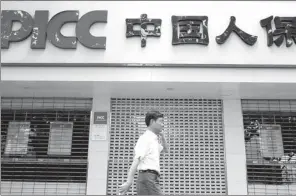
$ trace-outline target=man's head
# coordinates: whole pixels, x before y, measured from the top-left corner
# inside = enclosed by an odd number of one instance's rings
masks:
[[[146,113],[145,122],[148,128],[149,128],[157,134],[161,132],[163,128],[163,119],[164,115],[161,113],[157,111],[151,111]]]

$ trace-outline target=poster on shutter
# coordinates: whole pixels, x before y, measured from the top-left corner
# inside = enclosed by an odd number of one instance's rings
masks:
[[[268,124],[262,124],[260,127],[261,149],[262,157],[277,158],[281,158],[284,154],[283,142],[282,137],[281,127],[280,125]]]
[[[7,136],[5,150],[4,154],[9,155],[14,155],[18,154],[19,155],[23,155],[27,154],[28,148],[29,137],[30,131],[30,122],[22,122],[15,121],[13,122],[9,122]]]
[[[51,122],[50,125],[50,132],[48,146],[48,150],[47,154],[50,155],[71,155],[72,142],[73,128],[73,123],[71,122]]]

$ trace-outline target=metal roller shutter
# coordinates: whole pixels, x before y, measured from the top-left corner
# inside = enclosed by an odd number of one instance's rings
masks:
[[[243,117],[245,133],[245,141],[247,161],[248,191],[250,195],[296,195],[296,111],[296,100],[242,100]]]
[[[144,120],[145,114],[148,110],[155,109],[165,114],[165,131],[166,137],[170,146],[170,154],[161,154],[161,185],[162,189],[165,194],[174,194],[178,195],[183,194],[194,195],[198,194],[207,195],[220,195],[226,194],[224,145],[224,141],[222,117],[222,100],[180,99],[143,99],[121,98],[113,98],[111,101],[111,126],[110,151],[109,160],[107,194],[116,195],[119,186],[126,180],[128,170],[131,165],[133,158],[133,149],[140,134],[142,134],[146,127]],[[136,183],[134,182],[130,190],[129,194],[136,195]]]
[[[87,161],[88,152],[88,142],[90,119],[90,113],[92,106],[92,99],[68,98],[2,98],[1,103],[1,166],[1,195],[82,195],[86,194]]]

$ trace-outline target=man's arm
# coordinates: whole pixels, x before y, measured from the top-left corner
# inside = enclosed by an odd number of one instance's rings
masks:
[[[163,132],[160,133],[160,134],[163,147],[163,152],[168,153],[169,153],[169,145],[167,143]]]
[[[134,159],[129,171],[127,179],[127,182],[132,183],[134,176],[137,170],[137,168],[140,162],[140,158],[136,158]]]
[[[122,185],[120,186],[119,191],[120,194],[125,194],[128,190],[132,184],[134,176],[137,170],[138,165],[139,165],[141,160],[144,158],[147,153],[148,149],[148,144],[147,140],[146,140],[141,137],[140,137],[135,147],[135,154],[133,162],[128,173],[127,181]]]
[[[127,181],[125,183],[120,186],[119,191],[120,195],[124,195],[129,189],[132,184],[134,176],[137,170],[137,168],[140,162],[140,158],[137,158],[135,157],[131,166],[128,173]]]

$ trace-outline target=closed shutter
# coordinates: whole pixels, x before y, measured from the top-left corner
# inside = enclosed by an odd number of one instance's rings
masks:
[[[92,99],[68,98],[2,98],[1,103],[1,164],[1,195],[82,195],[86,194],[87,161],[88,152],[88,142],[90,119],[90,113],[92,106]]]
[[[247,161],[248,191],[249,195],[296,195],[296,100],[242,100],[242,105],[245,135],[245,141]]]
[[[152,109],[158,110],[164,114],[165,134],[170,147],[170,154],[161,154],[161,185],[162,189],[165,194],[174,194],[178,195],[185,194],[194,195],[198,194],[209,195],[220,195],[226,194],[225,169],[224,144],[223,126],[222,119],[222,100],[180,99],[143,99],[121,98],[113,98],[111,101],[111,120],[110,153],[109,160],[107,194],[116,195],[118,188],[127,178],[128,170],[133,160],[133,150],[139,136],[145,131],[146,126],[144,121],[146,112]],[[134,179],[134,183],[130,190],[129,194],[136,195],[136,175]]]

